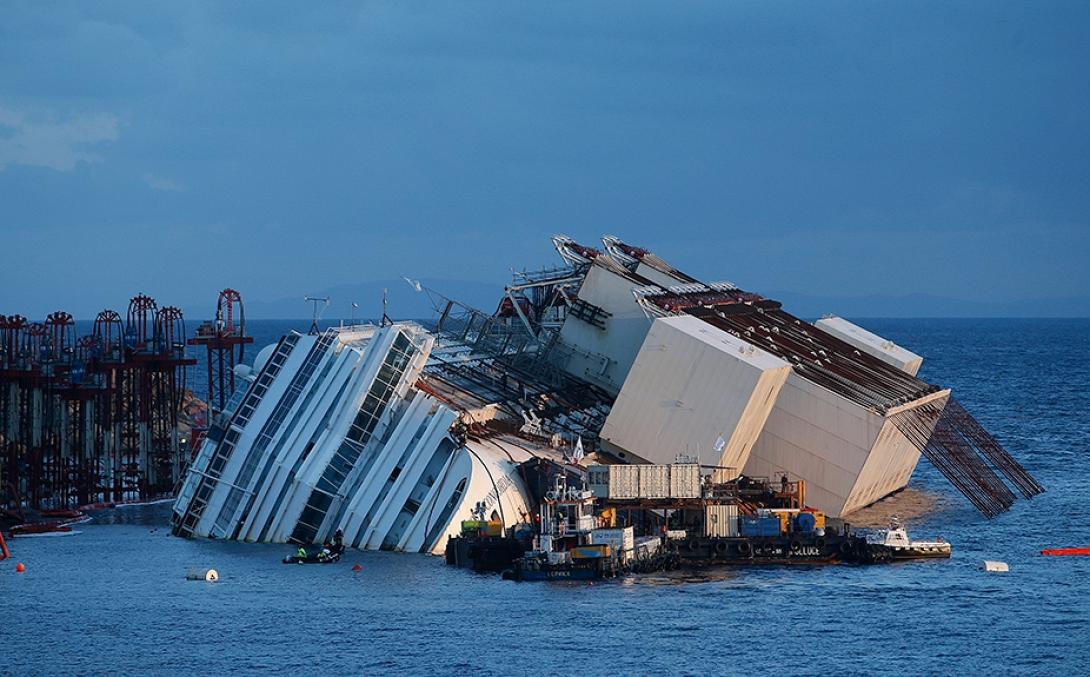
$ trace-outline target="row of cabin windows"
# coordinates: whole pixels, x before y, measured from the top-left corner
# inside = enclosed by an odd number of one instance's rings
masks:
[[[316,485],[293,532],[291,540],[303,543],[312,542],[333,500],[364,449],[388,404],[415,351],[412,344],[404,334],[398,333],[379,370],[342,445],[334,455]]]
[[[277,498],[262,530],[258,540],[264,541],[271,530],[289,489],[293,484],[295,478],[300,468],[309,456],[321,435],[325,432],[336,413],[340,409],[343,398],[348,389],[349,380],[345,379],[327,408],[322,418],[302,452],[296,459],[286,478],[282,484]]]
[[[240,437],[240,432],[234,426],[244,427],[267,391],[270,384],[280,370],[299,338],[299,334],[292,334],[282,339],[278,345],[273,356],[256,383],[249,389],[237,416],[232,420],[223,437],[212,454],[205,473],[216,478],[220,476]],[[199,520],[216,483],[208,477],[202,474],[196,494],[196,500],[189,505],[187,522],[195,522]]]
[[[303,387],[313,374],[319,361],[326,353],[333,339],[333,334],[328,332],[312,345],[303,365],[293,377],[290,385],[263,426],[256,440],[251,446],[243,465],[234,482],[228,498],[224,503],[217,518],[215,525],[225,537],[226,531],[243,497],[244,487],[248,487],[250,482],[265,451],[300,395]],[[276,368],[277,373],[282,368],[283,360]]]

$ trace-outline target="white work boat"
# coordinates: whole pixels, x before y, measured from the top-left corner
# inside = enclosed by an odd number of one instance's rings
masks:
[[[880,530],[868,536],[867,541],[871,544],[885,546],[893,559],[946,558],[950,558],[952,550],[950,543],[940,538],[933,541],[914,541],[910,539],[904,526],[895,516],[891,521],[889,528]]]

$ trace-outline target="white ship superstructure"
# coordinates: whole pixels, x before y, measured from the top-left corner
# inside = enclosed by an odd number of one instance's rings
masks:
[[[575,436],[597,427],[609,406],[587,387],[562,377],[558,387],[492,364],[495,359],[521,346],[495,346],[489,318],[465,308],[459,317],[446,316],[447,333],[431,332],[414,323],[329,329],[320,335],[290,334],[260,353],[252,369],[241,368],[247,384],[213,425],[189,471],[173,510],[175,534],[261,542],[321,543],[340,529],[347,547],[424,552],[442,550],[447,537],[458,532],[461,521],[482,515],[510,526],[527,520],[531,510],[520,465],[534,458],[563,460],[552,439],[559,432],[554,417]],[[564,399],[566,391],[587,395],[579,401]],[[551,400],[551,410],[539,401]]]
[[[433,335],[415,324],[397,323],[389,326],[331,329],[316,337],[292,333],[258,357],[247,389],[212,428],[192,466],[174,507],[176,534],[268,542],[320,542],[342,528],[347,546],[375,549],[429,550],[447,535],[448,525],[468,516],[475,504],[498,485],[505,488],[486,501],[486,507],[512,516],[512,523],[527,506],[517,484],[506,479],[516,462],[495,448],[464,446],[450,435],[459,413],[435,397],[414,387],[421,375],[436,341]]]

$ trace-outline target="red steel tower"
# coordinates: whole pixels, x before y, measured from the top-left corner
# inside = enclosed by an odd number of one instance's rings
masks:
[[[238,291],[228,288],[218,294],[215,322],[204,322],[197,328],[196,336],[186,341],[190,345],[202,345],[206,347],[207,389],[207,401],[211,415],[222,411],[235,388],[235,366],[242,363],[246,344],[253,344],[253,338],[245,335],[245,318],[242,297]]]

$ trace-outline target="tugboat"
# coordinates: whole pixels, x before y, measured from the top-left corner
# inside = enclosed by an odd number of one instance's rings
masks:
[[[540,532],[534,539],[532,549],[513,562],[513,567],[502,572],[503,579],[521,581],[564,580],[593,580],[614,577],[625,571],[624,559],[632,554],[632,529],[596,529],[597,519],[594,515],[594,496],[587,488],[577,489],[568,487],[562,474],[557,476],[554,490],[548,491],[539,508]],[[614,542],[595,542],[595,533],[600,541],[609,539]]]
[[[587,556],[576,558],[568,551],[537,552],[517,560],[514,569],[503,572],[503,578],[518,581],[567,580],[595,580],[615,577],[623,572],[616,558],[612,557],[607,545],[603,550],[588,551]]]
[[[882,552],[889,555],[881,559],[903,560],[939,558],[950,558],[952,550],[950,543],[940,538],[934,541],[911,541],[905,527],[895,515],[891,520],[889,528],[877,531],[867,537],[868,546],[877,546],[877,552]]]

